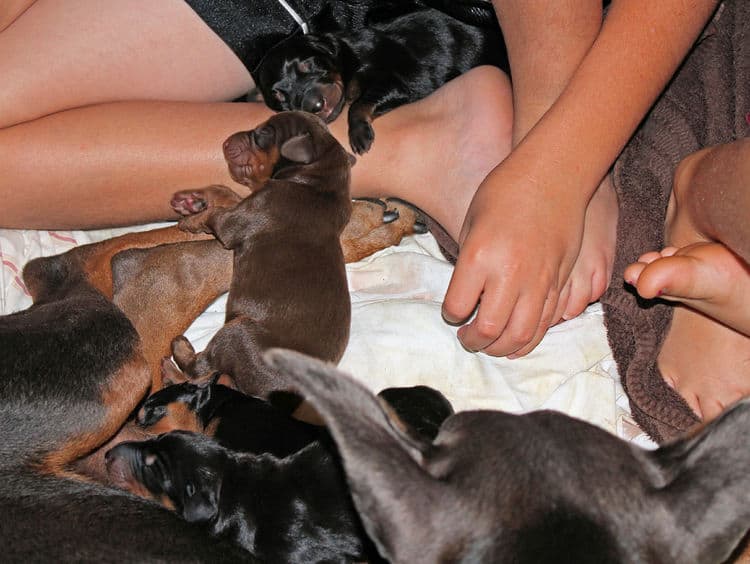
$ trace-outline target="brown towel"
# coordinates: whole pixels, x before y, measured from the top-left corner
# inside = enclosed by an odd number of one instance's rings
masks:
[[[664,301],[642,301],[623,281],[624,268],[642,253],[662,248],[664,244],[664,223],[674,170],[682,158],[703,147],[732,141],[750,135],[750,129],[746,117],[750,111],[750,3],[746,0],[728,0],[720,6],[711,22],[669,86],[618,159],[613,174],[620,205],[615,263],[610,287],[602,299],[609,342],[635,419],[652,438],[660,442],[669,440],[699,421],[684,400],[665,383],[656,365],[657,356],[672,317],[672,307]]]

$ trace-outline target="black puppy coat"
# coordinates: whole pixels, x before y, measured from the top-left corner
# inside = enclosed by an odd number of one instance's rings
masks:
[[[339,115],[345,102],[349,102],[349,139],[354,152],[361,153],[368,151],[375,136],[370,122],[375,118],[397,107],[423,98],[451,79],[480,64],[490,64],[508,70],[507,54],[499,27],[481,28],[466,24],[438,10],[427,8],[354,32],[346,30],[319,34],[295,35],[270,50],[252,74],[267,106],[276,111],[295,109],[311,112],[330,122]]]

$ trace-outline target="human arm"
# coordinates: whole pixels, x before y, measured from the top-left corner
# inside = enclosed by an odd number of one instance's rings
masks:
[[[518,144],[510,155],[488,175],[477,191],[465,219],[460,238],[461,252],[442,309],[447,321],[464,322],[479,303],[476,317],[459,331],[460,340],[469,350],[481,350],[494,355],[524,354],[537,345],[556,315],[559,295],[577,257],[583,232],[584,216],[590,198],[619,153],[694,42],[718,3],[714,0],[666,0],[656,3],[645,0],[614,1],[601,30],[555,102]],[[523,2],[503,2],[501,10],[524,10],[530,5]],[[514,52],[509,38],[509,54],[514,75]]]

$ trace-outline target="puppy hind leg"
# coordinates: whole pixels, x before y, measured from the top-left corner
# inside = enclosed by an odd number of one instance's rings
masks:
[[[356,199],[353,203],[352,217],[340,236],[340,240],[346,263],[355,262],[380,250],[390,246],[398,245],[403,237],[416,233],[424,232],[422,222],[414,208],[400,202],[387,203],[381,200]]]

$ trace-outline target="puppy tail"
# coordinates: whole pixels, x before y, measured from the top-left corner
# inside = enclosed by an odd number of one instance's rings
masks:
[[[647,454],[648,460],[644,466],[659,490],[657,496],[672,516],[672,524],[675,530],[669,533],[672,547],[681,553],[675,561],[707,562],[724,562],[733,554],[750,527],[750,409],[750,400],[744,400],[725,411],[721,416],[692,435],[678,440]]]
[[[395,560],[392,548],[408,541],[398,538],[407,534],[404,522],[417,523],[431,514],[432,501],[443,495],[443,485],[426,471],[424,464],[432,445],[401,422],[385,400],[381,401],[362,385],[333,366],[299,353],[280,349],[271,349],[264,354],[265,361],[282,373],[300,394],[313,405],[326,422],[340,452],[355,504],[367,531],[382,555],[389,560]]]

